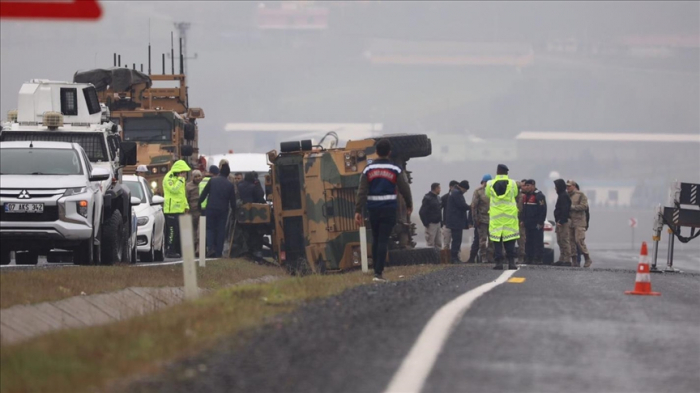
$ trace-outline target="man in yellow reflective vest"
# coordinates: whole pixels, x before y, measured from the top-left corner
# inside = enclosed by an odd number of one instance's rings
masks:
[[[185,161],[179,159],[173,165],[170,171],[167,173],[162,182],[164,194],[164,203],[163,210],[166,222],[166,258],[181,258],[179,223],[179,215],[188,212],[189,208],[186,192],[186,176],[191,170]]]
[[[520,236],[519,231],[518,209],[516,199],[518,192],[518,188],[516,182],[508,177],[508,167],[502,163],[497,166],[497,174],[495,178],[487,182],[486,187],[486,194],[490,201],[489,214],[489,237],[495,248],[495,270],[503,270],[503,247],[505,250],[509,269],[517,269],[515,262],[515,243]]]

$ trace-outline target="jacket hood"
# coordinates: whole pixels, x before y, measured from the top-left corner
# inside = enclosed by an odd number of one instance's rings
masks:
[[[557,192],[558,193],[565,192],[566,190],[566,182],[562,179],[557,179],[555,180],[554,181],[555,188]]]
[[[182,172],[188,172],[192,170],[190,168],[184,160],[177,160],[173,165],[171,172],[177,173]]]

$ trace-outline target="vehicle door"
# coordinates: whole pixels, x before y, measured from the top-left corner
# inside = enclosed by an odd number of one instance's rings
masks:
[[[144,178],[140,178],[140,182],[143,190],[146,196],[147,202],[149,206],[147,211],[149,215],[153,218],[154,222],[154,236],[152,240],[151,239],[152,244],[157,245],[161,244],[161,240],[163,236],[164,232],[164,215],[162,211],[162,205],[152,205],[154,195],[151,189]]]
[[[92,172],[93,168],[90,161],[85,152],[81,148],[81,155],[85,165],[87,173],[87,192],[92,195],[93,205],[92,219],[93,228],[100,228],[102,218],[103,200],[101,186],[101,181],[90,182],[89,178]]]

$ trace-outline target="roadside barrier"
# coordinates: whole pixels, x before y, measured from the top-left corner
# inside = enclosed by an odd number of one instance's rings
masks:
[[[184,290],[184,294],[185,300],[193,300],[199,297],[199,289],[197,283],[197,277],[194,252],[194,244],[192,218],[190,214],[181,214],[179,216],[181,249],[183,260]],[[203,252],[200,249],[200,254]]]
[[[652,292],[651,283],[651,276],[650,272],[648,251],[646,242],[643,242],[641,248],[635,283],[635,287],[633,291],[625,291],[625,294],[632,295],[639,295],[660,296],[660,292]]]

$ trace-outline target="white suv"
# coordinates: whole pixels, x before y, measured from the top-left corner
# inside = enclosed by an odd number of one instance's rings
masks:
[[[9,264],[11,251],[25,251],[16,255],[17,264],[36,264],[38,255],[47,255],[51,248],[73,250],[75,264],[91,264],[99,260],[99,240],[104,200],[101,182],[112,177],[108,168],[93,168],[83,148],[78,143],[27,141],[23,142],[0,142],[0,225],[0,264]]]

